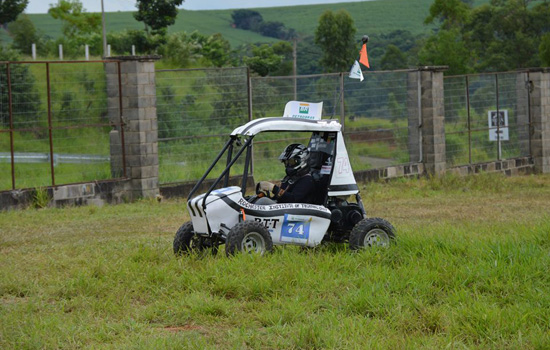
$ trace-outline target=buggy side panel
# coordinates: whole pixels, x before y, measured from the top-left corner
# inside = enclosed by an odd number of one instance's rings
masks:
[[[248,202],[244,199],[241,199],[238,204],[245,210],[246,220],[253,220],[261,223],[269,230],[274,244],[289,244],[305,245],[314,247],[320,244],[330,224],[331,213],[327,208],[317,205],[301,203],[286,203],[266,205],[256,205]]]
[[[209,235],[213,232],[227,234],[229,229],[239,222],[243,210],[245,220],[253,220],[261,223],[269,230],[274,244],[293,244],[315,246],[321,242],[330,224],[331,213],[327,208],[317,205],[301,203],[291,203],[264,205],[258,205],[250,203],[243,197],[239,187],[234,186],[213,191],[206,200],[206,211],[202,207],[203,194],[188,201],[188,208],[193,224],[194,231],[200,235]]]

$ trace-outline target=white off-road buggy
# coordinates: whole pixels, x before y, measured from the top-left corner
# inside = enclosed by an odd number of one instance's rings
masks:
[[[235,129],[230,135],[229,139],[212,164],[191,191],[187,202],[191,221],[183,224],[176,233],[173,248],[176,255],[209,249],[217,252],[219,246],[225,244],[226,255],[232,255],[238,252],[263,254],[272,250],[274,245],[288,244],[315,247],[324,242],[349,242],[349,247],[354,250],[372,246],[388,246],[395,235],[393,226],[384,219],[367,217],[352,170],[339,122],[332,119],[316,120],[304,119],[301,114],[291,116],[257,119]],[[255,195],[247,196],[245,192],[252,156],[253,137],[263,132],[307,132],[312,134],[309,143],[311,173],[317,185],[318,204],[292,203],[280,203],[265,205],[254,204]],[[206,193],[192,197],[224,155],[227,160],[225,168]],[[228,186],[230,171],[241,155],[245,155],[241,186]]]

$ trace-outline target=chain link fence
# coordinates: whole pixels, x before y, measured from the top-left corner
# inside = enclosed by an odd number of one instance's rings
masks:
[[[415,162],[420,141],[410,142],[411,115],[418,119],[418,107],[412,99],[408,80],[412,71],[368,72],[362,82],[349,78],[346,73],[287,77],[250,77],[247,68],[156,70],[156,82],[159,153],[159,182],[163,184],[197,180],[218,153],[234,128],[256,118],[281,116],[288,100],[323,102],[323,117],[338,119],[344,127],[344,134],[354,171],[365,170]],[[104,61],[89,62],[0,62],[0,191],[13,189],[104,180],[119,176],[111,170],[109,132],[122,124],[109,119]],[[529,74],[513,72],[449,77],[444,78],[445,121],[447,162],[449,167],[529,155]],[[259,178],[278,179],[284,174],[277,157],[287,144],[297,142],[308,143],[309,135],[302,134],[263,133],[255,138],[253,159],[254,175]],[[213,174],[220,173],[221,169],[214,169]]]
[[[363,170],[410,162],[407,146],[407,101],[406,72],[387,72],[368,74],[363,82],[349,79],[346,74],[329,74],[292,77],[249,77],[246,68],[227,69],[157,70],[157,112],[159,124],[159,168],[160,184],[192,180],[199,178],[222,147],[231,131],[236,127],[256,118],[282,116],[286,103],[292,100],[315,102],[323,101],[323,116],[338,119],[343,124],[348,150],[355,170]],[[263,133],[255,138],[253,159],[254,173],[257,178],[276,179],[283,176],[283,169],[279,164],[278,157],[286,145],[298,142],[307,143],[310,136],[303,133]],[[222,169],[214,169],[213,176]]]
[[[248,77],[246,68],[233,68],[231,69],[196,69],[156,70],[156,78],[159,154],[159,183],[169,183],[193,180],[200,178],[227,140],[227,136],[233,129],[249,121]]]
[[[21,188],[37,187],[111,179],[109,133],[114,125],[108,121],[106,86],[104,65],[103,61],[87,62],[72,62],[11,62],[0,63],[0,191]]]
[[[446,162],[448,167],[486,162],[530,155],[529,134],[529,102],[528,78],[527,73],[512,73],[499,73],[446,77],[444,81]]]

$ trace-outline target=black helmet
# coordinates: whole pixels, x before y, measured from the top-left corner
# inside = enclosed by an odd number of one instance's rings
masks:
[[[307,147],[301,144],[289,144],[285,149],[279,157],[280,161],[285,164],[286,172],[287,176],[293,176],[297,175],[301,176],[309,172],[309,151]]]

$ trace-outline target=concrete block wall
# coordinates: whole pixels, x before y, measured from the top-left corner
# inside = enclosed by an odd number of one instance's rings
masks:
[[[156,107],[155,62],[159,57],[157,56],[121,56],[109,58],[114,62],[106,62],[106,70],[108,85],[108,103],[109,117],[112,122],[117,122],[122,118],[124,126],[112,131],[110,135],[111,145],[111,161],[113,176],[120,177],[125,174],[129,181],[127,193],[127,198],[131,200],[142,198],[153,197],[159,194],[158,126]],[[122,139],[124,139],[124,153],[122,153]],[[125,161],[126,167],[122,168],[123,161]]]
[[[550,173],[550,68],[538,68],[529,70],[529,81],[532,91],[530,95],[531,129],[531,153],[534,163],[536,173]]]
[[[408,93],[408,100],[407,104],[409,119],[409,154],[411,162],[419,162],[423,163],[424,171],[429,174],[437,174],[444,173],[446,169],[445,131],[444,118],[445,113],[444,104],[444,96],[443,73],[449,67],[443,66],[427,66],[423,67],[419,67],[418,71],[409,72],[407,81]]]

